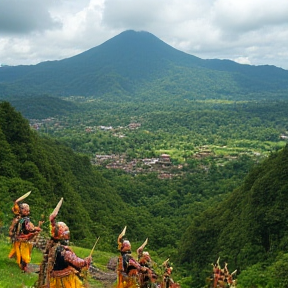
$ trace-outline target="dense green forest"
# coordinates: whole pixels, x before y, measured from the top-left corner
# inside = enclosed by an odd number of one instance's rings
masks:
[[[179,246],[180,262],[188,264],[194,272],[200,278],[205,276],[205,270],[211,269],[207,264],[212,257],[217,254],[225,259],[229,263],[231,268],[238,268],[240,287],[286,287],[288,279],[287,273],[288,265],[287,260],[288,238],[287,229],[288,165],[288,146],[281,151],[273,154],[261,164],[251,170],[241,185],[224,201],[208,209],[199,216],[194,218],[190,226],[186,231]],[[196,276],[192,282],[198,281]]]
[[[230,269],[238,269],[238,278],[240,287],[254,287],[251,283],[264,286],[264,282],[271,283],[272,287],[287,287],[283,284],[275,286],[276,276],[285,282],[286,232],[285,196],[287,193],[287,148],[279,139],[280,131],[285,132],[285,103],[253,104],[242,104],[235,110],[240,112],[235,120],[240,132],[227,142],[235,144],[242,137],[246,126],[239,125],[247,121],[255,121],[255,140],[247,133],[246,149],[251,149],[251,143],[257,143],[256,150],[261,152],[259,157],[248,153],[232,153],[238,157],[219,157],[214,154],[198,158],[192,157],[196,147],[208,142],[195,143],[195,138],[184,139],[189,128],[194,133],[196,126],[191,120],[191,128],[186,127],[183,133],[179,127],[183,126],[179,113],[170,113],[171,117],[163,117],[163,122],[153,121],[148,134],[144,123],[139,129],[126,131],[127,146],[136,141],[135,148],[129,147],[137,156],[141,155],[140,150],[148,150],[146,140],[151,144],[168,141],[192,146],[186,147],[186,157],[172,157],[172,167],[170,172],[176,176],[162,180],[157,172],[145,173],[128,173],[120,169],[108,169],[103,165],[91,165],[91,156],[96,151],[83,149],[86,140],[93,136],[92,142],[103,137],[108,141],[116,140],[106,131],[97,131],[93,133],[82,133],[87,126],[84,118],[66,118],[71,123],[67,127],[65,133],[51,127],[45,131],[34,130],[26,119],[7,102],[1,102],[0,107],[0,160],[1,204],[0,225],[1,233],[6,233],[12,217],[11,208],[14,200],[29,190],[33,190],[27,201],[31,206],[33,221],[46,220],[43,233],[49,233],[47,218],[60,197],[64,197],[64,203],[58,216],[69,225],[72,233],[72,240],[75,244],[90,248],[97,236],[101,235],[100,249],[116,252],[116,240],[124,225],[129,226],[127,235],[134,249],[149,236],[149,248],[163,257],[169,257],[175,262],[176,270],[183,280],[182,285],[189,287],[203,287],[206,278],[211,272],[211,263],[221,256],[222,261],[228,261]],[[231,116],[232,106],[225,104],[209,114],[207,107],[214,104],[205,102],[185,115],[204,122],[204,131],[212,134],[212,129],[205,117],[201,120],[198,111],[206,112],[208,120],[226,124],[225,128],[219,129],[218,134],[225,140],[220,131],[229,126],[227,119]],[[276,137],[263,142],[261,130],[263,126],[274,131]],[[93,120],[100,125],[118,125],[110,122],[103,112],[102,117],[92,114],[105,122]],[[122,121],[127,116],[127,125],[131,120],[128,108],[117,121]],[[109,142],[101,143],[102,152],[108,153]],[[158,129],[165,121],[169,122],[166,131]],[[173,165],[184,163],[181,174]],[[73,137],[80,139],[79,146],[72,146]],[[151,110],[151,115],[147,114],[143,119],[147,119],[156,112]],[[153,153],[158,154],[163,150],[156,148]],[[73,125],[79,121],[79,127]],[[265,281],[260,277],[265,274]],[[76,154],[72,149],[81,152]]]
[[[227,188],[231,191],[238,185],[253,161],[248,157],[243,156],[236,164],[233,160],[226,166],[219,166],[213,165],[213,159],[210,164],[204,158],[203,163],[212,167],[207,174],[200,164],[193,168],[195,173],[187,173],[185,177],[177,177],[164,181],[158,178],[156,173],[133,175],[119,171],[108,170],[100,166],[95,167],[91,165],[88,157],[84,155],[74,154],[70,148],[62,144],[57,140],[45,137],[41,137],[31,129],[28,122],[5,101],[1,105],[1,143],[1,168],[2,190],[6,215],[10,209],[11,201],[17,198],[19,191],[33,190],[30,201],[32,202],[32,210],[35,218],[39,218],[43,213],[47,216],[59,198],[63,196],[66,204],[61,211],[68,224],[72,225],[73,239],[86,241],[93,238],[100,233],[104,237],[106,245],[111,248],[115,247],[114,238],[124,225],[131,227],[130,235],[137,241],[141,241],[143,237],[149,236],[151,247],[158,249],[168,246],[175,247],[181,235],[183,229],[188,225],[188,218],[191,208],[195,200],[205,200],[227,194]],[[215,185],[214,191],[210,190],[211,184],[219,177],[219,186]],[[182,216],[187,219],[183,223],[183,227],[179,227],[180,211]],[[231,171],[234,164],[239,167],[238,172],[232,175]],[[11,217],[5,219],[6,226]],[[145,228],[145,236],[141,230]],[[191,167],[195,166],[191,160]],[[195,186],[196,181],[199,185]]]
[[[27,200],[31,207],[33,223],[44,219],[43,235],[49,235],[49,215],[62,196],[64,201],[58,217],[70,227],[72,244],[91,249],[96,237],[101,236],[99,250],[117,253],[117,237],[125,225],[134,251],[149,237],[148,250],[161,259],[171,259],[182,288],[199,288],[205,286],[205,279],[211,275],[211,265],[219,256],[222,264],[228,262],[230,271],[237,269],[238,288],[283,288],[288,286],[287,222],[288,130],[287,71],[273,66],[258,66],[242,65],[226,60],[204,60],[177,50],[147,32],[126,31],[102,44],[76,56],[59,61],[50,61],[29,66],[1,67],[0,74],[0,232],[4,240],[13,216],[11,210],[14,200],[28,191],[33,191]]]

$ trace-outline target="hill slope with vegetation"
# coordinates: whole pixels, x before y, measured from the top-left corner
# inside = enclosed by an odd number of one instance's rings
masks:
[[[125,31],[102,44],[78,55],[58,61],[49,61],[40,63],[36,65],[8,67],[0,67],[0,99],[12,99],[16,97],[29,97],[36,94],[49,94],[53,96],[65,96],[78,95],[122,102],[133,99],[143,101],[154,99],[161,101],[167,97],[172,98],[201,99],[206,98],[239,100],[264,99],[287,99],[288,83],[287,84],[288,71],[272,66],[259,66],[243,65],[227,60],[204,60],[175,49],[148,32]]]
[[[187,217],[196,200],[202,199],[203,203],[214,198],[224,197],[227,192],[227,188],[232,189],[241,181],[241,177],[246,173],[253,162],[249,157],[243,157],[239,160],[238,168],[232,179],[230,173],[233,161],[226,166],[215,167],[204,174],[201,165],[193,168],[194,173],[181,177],[165,180],[159,179],[157,173],[138,175],[129,174],[117,170],[113,171],[92,166],[88,157],[76,154],[69,148],[57,140],[40,136],[30,128],[28,121],[7,102],[3,102],[0,107],[1,139],[0,151],[1,155],[0,169],[1,193],[4,229],[8,228],[12,216],[10,211],[13,201],[26,192],[32,190],[29,200],[35,221],[42,217],[46,219],[60,198],[64,196],[64,203],[60,215],[71,228],[73,241],[86,246],[92,245],[96,235],[101,234],[102,242],[106,249],[115,249],[115,240],[125,224],[131,228],[129,235],[135,241],[144,241],[149,236],[149,243],[154,250],[170,247],[165,253],[173,253],[179,239],[189,220],[182,221],[181,215]],[[215,182],[216,175],[220,175],[218,187],[213,191],[209,191],[211,184]],[[178,225],[181,218],[182,225]],[[200,183],[196,187],[195,182]],[[45,229],[48,230],[48,222]]]
[[[261,287],[285,287],[288,280],[287,272],[288,266],[286,261],[288,249],[288,237],[287,222],[288,212],[287,208],[288,194],[288,145],[283,150],[273,154],[266,160],[250,171],[242,185],[233,191],[228,199],[208,209],[202,214],[195,218],[183,236],[180,246],[180,262],[190,266],[194,272],[202,271],[202,279],[209,266],[207,264],[219,257],[228,262],[231,269],[236,269],[240,274],[239,279],[240,287]]]
[[[41,138],[31,130],[28,122],[6,102],[1,104],[0,122],[1,144],[0,152],[1,156],[0,168],[1,194],[1,209],[4,217],[3,221],[7,227],[11,212],[11,203],[26,191],[32,191],[31,195],[28,200],[31,205],[34,222],[44,216],[45,221],[61,197],[64,197],[64,203],[59,217],[65,219],[73,232],[73,240],[84,240],[86,245],[91,245],[100,230],[105,240],[105,234],[110,235],[121,230],[122,225],[113,216],[116,211],[125,223],[127,209],[126,205],[100,174],[93,170],[88,157],[75,154],[71,149],[49,139]],[[108,237],[106,245],[111,247],[113,240]],[[102,218],[106,217],[105,225],[104,227]],[[50,224],[46,223],[47,229]],[[129,210],[132,215],[133,211]]]
[[[128,236],[134,245],[134,250],[149,236],[149,248],[164,256],[173,258],[183,276],[187,275],[194,287],[200,287],[212,266],[208,265],[219,256],[229,262],[229,267],[239,269],[239,284],[247,277],[250,281],[256,269],[268,267],[273,272],[278,266],[285,270],[283,262],[286,256],[286,210],[285,206],[287,193],[287,146],[281,151],[273,153],[263,164],[259,164],[249,173],[254,161],[244,155],[223,165],[218,165],[211,159],[202,159],[199,166],[192,162],[188,165],[193,169],[180,177],[165,180],[157,178],[157,174],[132,175],[119,171],[93,167],[88,157],[75,154],[71,149],[54,139],[40,136],[30,128],[28,121],[7,102],[0,104],[0,130],[1,136],[0,161],[1,232],[6,233],[12,217],[11,206],[14,200],[27,191],[32,190],[29,201],[34,222],[41,218],[45,220],[61,196],[65,200],[58,217],[69,225],[72,232],[72,240],[79,245],[91,247],[97,235],[101,235],[102,243],[98,246],[107,251],[116,251],[116,239],[124,224],[128,226]],[[271,283],[275,280],[272,272],[264,278]],[[48,232],[48,222],[44,230]]]

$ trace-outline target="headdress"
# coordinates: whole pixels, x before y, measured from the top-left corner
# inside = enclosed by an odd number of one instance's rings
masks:
[[[30,191],[26,193],[17,199],[17,201],[16,199],[12,208],[12,212],[16,215],[17,215],[17,216],[22,214],[21,211],[24,210],[29,212],[30,210],[30,208],[28,204],[24,203],[18,203],[28,197],[30,195],[31,191]]]
[[[123,240],[124,234],[125,236],[127,226],[125,226],[122,232],[119,234],[117,242],[118,244],[118,250],[121,250],[121,248]]]
[[[123,238],[126,232],[126,230],[127,226],[125,226],[122,232],[119,234],[118,239],[118,250],[122,252],[126,252],[131,250],[131,245],[129,240],[124,240]]]
[[[125,240],[122,242],[121,251],[122,252],[126,252],[131,251],[131,245],[129,240]]]
[[[68,226],[63,222],[56,222],[56,218],[61,206],[63,202],[63,198],[61,198],[54,210],[50,215],[49,219],[51,223],[51,236],[55,239],[59,240],[64,239],[68,238],[67,237],[66,235],[70,236],[68,235],[70,234]]]
[[[162,264],[162,266],[167,267],[169,266],[169,258],[165,260]]]
[[[142,256],[143,252],[144,249],[148,242],[148,238],[146,238],[146,239],[143,243],[137,250],[137,254],[138,256]]]

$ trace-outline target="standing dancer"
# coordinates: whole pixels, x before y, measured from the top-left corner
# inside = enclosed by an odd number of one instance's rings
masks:
[[[56,222],[56,218],[63,201],[63,197],[61,199],[52,213],[49,218],[51,225],[51,239],[47,242],[44,254],[44,258],[40,267],[39,277],[36,288],[83,288],[85,287],[81,278],[80,275],[81,270],[89,267],[92,261],[91,255],[83,259],[76,256],[76,255],[68,245],[70,234],[68,226],[63,222]]]
[[[11,240],[12,244],[12,248],[8,256],[10,258],[16,258],[16,261],[20,268],[23,272],[27,272],[28,268],[29,262],[30,264],[33,245],[33,240],[35,237],[41,230],[40,226],[42,225],[43,221],[39,221],[38,226],[34,226],[29,217],[30,213],[30,206],[26,203],[21,203],[21,201],[28,197],[32,191],[29,191],[15,201],[12,210],[15,216],[9,229],[9,236]]]

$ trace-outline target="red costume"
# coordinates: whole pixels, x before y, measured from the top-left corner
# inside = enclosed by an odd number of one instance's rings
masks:
[[[146,269],[144,271],[140,271],[139,278],[140,287],[142,288],[155,287],[157,286],[156,281],[158,277],[153,268],[153,263],[151,258],[149,252],[145,251],[143,251],[148,242],[148,237],[143,244],[137,249],[138,261],[141,266]]]
[[[168,259],[162,264],[164,268],[164,270],[162,282],[161,284],[162,288],[169,288],[173,283],[174,285],[174,281],[171,276],[173,269],[169,262],[169,259]]]
[[[237,281],[233,280],[233,275],[238,271],[236,270],[230,274],[228,268],[228,263],[225,263],[225,265],[223,269],[221,269],[219,262],[220,258],[219,257],[217,261],[215,264],[211,264],[213,265],[213,288],[224,287],[228,286],[229,287],[236,287],[236,282]]]
[[[68,247],[68,243],[70,236],[70,232],[68,226],[63,222],[56,222],[56,217],[63,200],[62,198],[50,216],[51,228],[51,239],[47,243],[44,255],[44,258],[40,267],[40,270],[37,288],[59,288],[57,287],[66,288],[80,288],[84,287],[82,281],[79,276],[81,269],[89,267],[92,260],[91,256],[87,257],[83,259],[76,256],[72,249]]]
[[[139,271],[142,270],[147,270],[144,268],[142,268],[140,264],[132,257],[131,252],[131,245],[129,241],[127,240],[123,240],[123,236],[124,236],[126,231],[126,227],[125,227],[120,235],[119,234],[118,241],[118,250],[119,250],[121,254],[118,259],[117,280],[117,288],[134,288],[138,287],[138,283]]]

